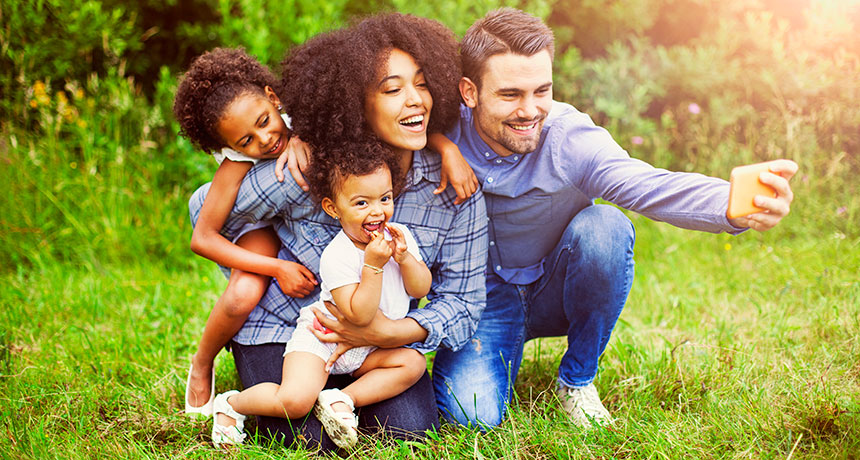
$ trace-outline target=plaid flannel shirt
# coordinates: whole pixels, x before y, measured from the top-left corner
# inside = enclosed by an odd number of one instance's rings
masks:
[[[415,301],[407,316],[418,322],[428,333],[426,341],[407,345],[425,354],[443,345],[456,351],[472,336],[485,305],[485,272],[488,246],[486,207],[480,190],[463,204],[454,206],[455,194],[450,186],[438,196],[431,193],[440,183],[441,161],[438,155],[423,150],[414,152],[412,168],[408,173],[404,189],[395,199],[393,221],[407,225],[415,237],[433,279],[427,305],[419,309]],[[275,178],[275,161],[263,161],[254,166],[244,178],[233,209],[221,232],[229,240],[246,224],[266,219],[273,221],[278,235],[282,242],[279,258],[299,262],[318,276],[320,256],[325,247],[340,229],[338,223],[330,217],[289,177],[282,183]],[[300,299],[286,296],[274,278],[267,291],[233,340],[241,344],[286,343],[294,329],[300,308],[319,299],[319,287],[308,297]],[[196,223],[209,183],[194,192],[189,203],[192,223]]]

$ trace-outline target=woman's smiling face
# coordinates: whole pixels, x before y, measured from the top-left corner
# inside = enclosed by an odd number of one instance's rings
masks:
[[[396,150],[402,152],[419,150],[425,147],[427,142],[427,128],[432,107],[432,98],[423,71],[409,54],[397,48],[391,50],[384,71],[374,86],[369,89],[365,102],[365,116],[372,131],[384,142]]]

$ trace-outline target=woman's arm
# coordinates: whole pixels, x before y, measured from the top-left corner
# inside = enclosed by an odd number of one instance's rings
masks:
[[[305,267],[299,264],[262,255],[243,248],[226,239],[220,232],[234,205],[239,188],[245,175],[252,166],[251,162],[236,162],[225,159],[219,167],[213,178],[212,184],[202,206],[199,217],[192,233],[191,246],[192,251],[221,265],[233,268],[276,278],[286,294],[295,297],[303,297],[311,292],[316,284],[315,276]]]

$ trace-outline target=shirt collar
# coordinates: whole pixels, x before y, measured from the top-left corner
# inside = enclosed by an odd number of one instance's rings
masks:
[[[418,184],[424,179],[432,181],[434,175],[431,166],[428,162],[429,159],[427,157],[428,153],[423,150],[413,151],[413,156],[412,165],[409,171],[407,171],[404,188],[409,188]],[[437,176],[436,183],[440,180]],[[429,155],[435,155],[435,153],[429,153]]]

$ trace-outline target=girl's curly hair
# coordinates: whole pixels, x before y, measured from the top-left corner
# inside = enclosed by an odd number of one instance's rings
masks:
[[[459,100],[458,84],[461,74],[457,43],[453,34],[447,27],[433,20],[397,13],[387,13],[372,16],[348,28],[319,35],[291,51],[283,62],[280,98],[288,108],[295,132],[316,151],[326,152],[330,146],[359,141],[373,133],[365,117],[365,99],[369,91],[374,88],[392,49],[397,48],[411,55],[423,70],[433,101],[429,127],[430,132],[444,132],[451,128],[459,115]]]
[[[216,131],[215,127],[226,109],[238,96],[248,93],[256,93],[265,96],[264,87],[269,86],[276,90],[278,81],[272,72],[257,60],[249,55],[241,48],[216,48],[197,57],[182,78],[176,92],[173,108],[174,114],[180,125],[180,134],[186,137],[196,146],[208,153],[221,149],[226,144]]]
[[[324,155],[315,156],[305,175],[312,197],[318,202],[327,197],[333,200],[345,179],[350,176],[359,176],[372,173],[381,167],[386,166],[391,173],[393,190],[395,195],[399,193],[404,181],[399,166],[398,157],[390,147],[380,141],[374,136],[366,136],[359,142],[349,142],[330,146]]]

